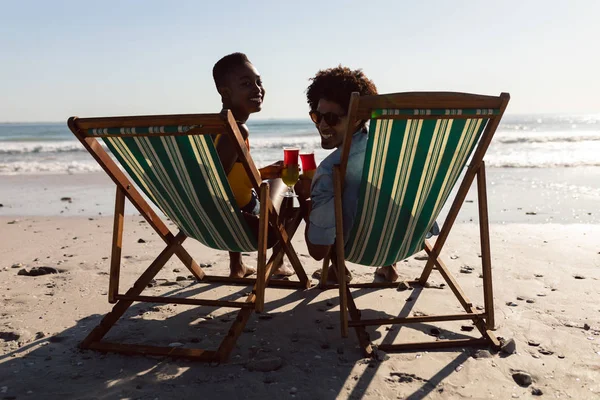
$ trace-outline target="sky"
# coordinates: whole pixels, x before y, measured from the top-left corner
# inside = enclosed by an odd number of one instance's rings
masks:
[[[262,112],[252,118],[308,118],[305,91],[310,79],[318,70],[339,65],[362,69],[376,84],[380,93],[412,91],[456,91],[494,95],[509,91],[511,100],[507,113],[600,113],[600,55],[598,51],[600,3],[594,0],[552,2],[527,0],[494,2],[456,1],[289,1],[125,1],[0,1],[0,122],[65,121],[68,117],[219,112],[221,103],[210,74],[214,63],[224,55],[238,51],[246,53],[262,75],[267,92]]]

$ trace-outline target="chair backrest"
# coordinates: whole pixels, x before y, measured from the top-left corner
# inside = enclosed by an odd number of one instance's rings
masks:
[[[185,120],[186,125],[177,125],[178,118],[173,116],[127,117],[83,119],[75,120],[80,130],[83,125],[85,136],[93,138],[101,137],[114,156],[148,198],[188,236],[196,239],[208,247],[232,251],[256,251],[257,241],[243,218],[237,205],[215,148],[211,134],[225,133],[232,134],[229,122],[225,117],[221,127],[215,121],[221,118],[218,114],[195,115],[180,116],[179,120]]]
[[[438,108],[409,108],[410,101],[402,101],[401,94],[386,96],[369,96],[373,106],[357,107],[358,120],[367,108],[370,116],[369,138],[366,152],[356,217],[345,246],[345,254],[348,261],[364,265],[380,266],[392,264],[422,250],[426,235],[439,215],[475,147],[491,119],[500,118],[504,110],[499,98],[488,98],[497,100],[494,108],[456,108],[460,101],[433,102]],[[480,142],[485,148],[478,152],[476,163],[480,162],[498,123],[495,119],[493,129],[486,130],[486,138]],[[380,105],[399,105],[403,108],[375,108]],[[472,106],[479,103],[472,101],[464,103]],[[452,108],[438,107],[448,103]],[[478,104],[489,105],[490,101],[485,101]],[[395,101],[390,101],[389,97],[396,96]],[[455,96],[469,96],[464,93]],[[381,97],[373,103],[374,97]],[[432,93],[433,97],[440,94]]]

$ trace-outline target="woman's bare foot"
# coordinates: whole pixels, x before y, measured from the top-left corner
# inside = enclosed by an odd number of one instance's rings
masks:
[[[249,276],[256,273],[256,269],[248,266],[244,264],[242,260],[241,253],[230,252],[230,273],[229,277],[237,278],[241,278]]]
[[[230,265],[230,273],[229,277],[240,278],[247,277],[256,273],[256,269],[252,267],[248,266],[243,263],[242,263],[235,266]]]
[[[278,266],[274,266],[274,270],[272,271],[272,275],[282,277],[287,277],[292,276],[295,274],[295,270],[289,266],[282,262]]]
[[[398,272],[396,268],[395,263],[394,265],[386,266],[377,268],[375,272],[375,276],[379,276],[382,278],[387,282],[395,282],[398,280],[399,276]]]

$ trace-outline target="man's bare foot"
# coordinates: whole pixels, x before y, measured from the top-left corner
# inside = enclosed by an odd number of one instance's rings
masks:
[[[399,276],[398,272],[395,265],[389,265],[391,266],[386,266],[377,268],[375,272],[375,276],[379,276],[382,278],[387,282],[395,282],[398,280]]]
[[[337,276],[337,272],[336,267],[332,265],[328,269],[327,277],[327,281],[330,282],[337,283],[338,281]],[[313,278],[320,280],[321,278],[322,273],[322,269],[317,269],[312,275]],[[348,272],[346,275],[346,282],[349,283],[353,279],[352,275]]]
[[[241,278],[246,277],[252,275],[256,273],[256,269],[252,267],[246,265],[242,262],[235,264],[230,264],[230,273],[229,277],[237,278]]]

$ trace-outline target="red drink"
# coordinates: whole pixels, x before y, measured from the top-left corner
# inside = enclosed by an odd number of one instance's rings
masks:
[[[299,148],[291,147],[288,147],[284,148],[284,166],[289,165],[298,165],[298,162]]]
[[[314,153],[310,152],[312,153],[306,153],[300,154],[301,164],[302,162],[302,168],[304,171],[317,169],[316,163],[315,160]]]
[[[306,153],[300,154],[300,157],[302,165],[303,174],[309,178],[312,179],[317,168],[314,156],[314,153],[310,152],[312,153]]]

